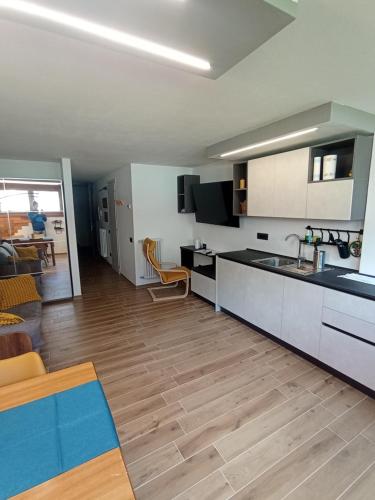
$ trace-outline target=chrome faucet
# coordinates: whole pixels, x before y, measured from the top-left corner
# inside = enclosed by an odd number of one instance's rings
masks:
[[[300,269],[302,265],[302,264],[305,260],[305,259],[301,254],[302,242],[301,237],[297,234],[295,233],[291,233],[285,237],[285,241],[287,241],[292,237],[293,237],[297,238],[298,242],[298,249],[297,264],[297,268]]]

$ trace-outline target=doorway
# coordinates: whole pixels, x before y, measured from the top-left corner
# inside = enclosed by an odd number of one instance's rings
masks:
[[[116,273],[120,273],[119,258],[117,231],[117,220],[115,194],[115,180],[110,180],[106,185],[98,191],[97,201],[98,227],[98,238],[100,255],[109,263]]]
[[[67,242],[64,197],[61,180],[18,179],[2,178],[0,193],[0,278],[8,278],[24,274],[33,274],[37,284],[44,303],[73,297],[68,245]]]

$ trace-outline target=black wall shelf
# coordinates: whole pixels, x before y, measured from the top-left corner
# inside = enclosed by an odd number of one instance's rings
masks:
[[[200,175],[183,175],[177,177],[177,201],[178,213],[191,213],[195,212],[195,206],[193,197],[192,192],[192,185],[200,183]]]

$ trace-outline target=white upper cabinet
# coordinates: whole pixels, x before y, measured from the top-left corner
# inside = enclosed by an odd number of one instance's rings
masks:
[[[247,171],[248,180],[247,193],[242,191],[241,195],[245,200],[247,195],[247,216],[303,219],[330,220],[364,220],[373,140],[373,136],[358,135],[348,139],[339,140],[255,159],[248,160]],[[337,159],[335,177],[331,180],[324,179],[323,171],[324,157],[333,154]],[[322,167],[320,179],[313,182],[313,162],[316,157],[320,158]]]
[[[253,216],[274,217],[274,209],[273,202],[275,194],[275,180],[276,172],[274,156],[270,156],[248,161],[248,191],[247,208],[249,216]]]
[[[312,219],[351,220],[352,216],[352,205],[354,181],[350,179],[328,182],[308,183],[307,210],[307,218]]]
[[[282,153],[275,156],[276,163],[275,168],[275,185],[274,208],[274,217],[293,218],[306,218],[306,206],[307,188],[310,148],[304,148],[298,150]]]
[[[309,166],[309,147],[297,150],[287,152],[248,161],[248,215],[253,216],[290,218],[306,218],[306,212],[307,186]]]

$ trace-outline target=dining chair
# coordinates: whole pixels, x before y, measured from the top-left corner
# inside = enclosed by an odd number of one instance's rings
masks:
[[[6,359],[0,360],[0,387],[9,385],[46,374],[46,370],[42,360],[39,354],[35,352],[29,352],[24,354]]]
[[[187,297],[189,290],[190,270],[183,266],[165,269],[163,269],[162,264],[157,259],[155,254],[156,242],[149,238],[145,238],[143,242],[143,248],[144,256],[159,276],[162,286],[150,288],[147,289],[151,296],[154,302],[159,302],[171,300],[183,299]],[[183,293],[178,295],[172,294],[158,298],[155,294],[156,290],[160,291],[161,290],[176,288],[180,282],[185,282],[185,288]]]

